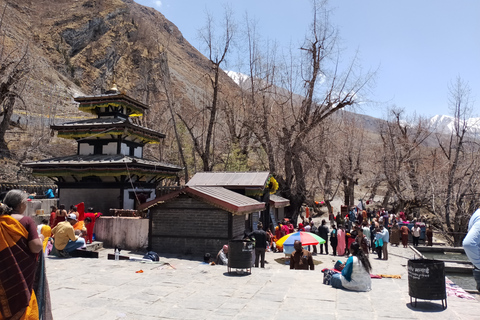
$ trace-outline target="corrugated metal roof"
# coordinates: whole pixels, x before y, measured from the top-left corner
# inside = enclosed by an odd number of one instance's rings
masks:
[[[289,199],[284,198],[277,195],[270,195],[270,204],[275,208],[280,208],[285,207],[290,205],[290,203]]]
[[[222,187],[227,187],[232,188],[239,187],[260,188],[264,188],[270,175],[270,172],[200,172],[195,174],[192,178],[186,185],[190,187],[195,186]]]
[[[218,207],[234,214],[245,214],[260,211],[265,209],[265,203],[256,200],[242,195],[222,187],[185,187],[185,188],[157,198],[141,205],[138,209],[140,210],[144,210],[177,197],[179,194],[184,193],[191,195],[214,206]]]
[[[23,163],[25,166],[30,167],[57,166],[100,165],[116,164],[139,165],[154,167],[160,169],[165,168],[172,169],[177,171],[182,169],[181,167],[171,164],[132,156],[120,155],[122,154],[107,155],[101,154],[103,155],[73,155],[62,157],[51,158],[33,162]]]

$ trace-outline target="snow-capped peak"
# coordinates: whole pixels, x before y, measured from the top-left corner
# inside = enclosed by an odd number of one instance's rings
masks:
[[[231,71],[225,70],[226,74],[236,83],[239,85],[240,85],[244,82],[249,78],[248,76],[242,73]]]

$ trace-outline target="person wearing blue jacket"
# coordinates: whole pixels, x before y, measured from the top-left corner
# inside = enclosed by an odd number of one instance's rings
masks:
[[[477,285],[477,289],[480,293],[480,209],[477,209],[475,213],[470,217],[468,228],[468,232],[466,236],[463,241],[463,247],[467,256],[474,266],[473,274]]]

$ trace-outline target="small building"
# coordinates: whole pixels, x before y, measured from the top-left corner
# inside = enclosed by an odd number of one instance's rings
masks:
[[[107,214],[110,208],[136,209],[139,204],[155,198],[155,190],[158,184],[164,179],[178,179],[177,174],[182,168],[172,164],[143,158],[143,147],[149,143],[158,143],[165,138],[163,134],[140,125],[134,119],[143,115],[149,107],[119,91],[115,87],[101,95],[78,97],[74,100],[79,103],[79,110],[94,114],[96,118],[65,123],[51,126],[52,130],[58,131],[58,137],[75,140],[78,144],[77,154],[63,157],[52,158],[23,164],[27,167],[32,168],[32,174],[38,176],[46,176],[53,180],[58,187],[58,194],[60,202],[68,206],[85,200],[87,207],[94,207],[95,211]]]
[[[265,203],[265,209],[261,211],[253,213],[247,217],[245,225],[246,231],[257,230],[257,224],[260,220],[263,224],[265,229],[271,226],[272,221],[270,213],[270,195],[276,191],[278,185],[274,186],[273,180],[276,182],[272,175],[267,171],[262,171],[258,172],[200,172],[195,174],[185,186],[208,187],[222,187],[235,192]]]
[[[276,222],[269,210],[276,210],[289,204],[289,200],[279,197],[270,200],[270,193],[276,191],[275,181],[269,172],[201,172],[195,174],[185,187],[161,196],[140,206],[139,210],[150,210],[149,246],[153,251],[176,253],[189,253],[202,256],[205,252],[215,253],[230,240],[242,239],[245,234],[257,229],[257,222],[262,221],[265,229]]]
[[[282,221],[285,216],[284,208],[290,205],[290,201],[287,199],[274,194],[270,195],[270,212],[273,224],[276,226],[276,222],[278,221]]]
[[[181,189],[159,197],[140,206],[139,210],[149,209],[149,247],[155,252],[202,255],[209,251],[213,256],[225,244],[231,239],[243,239],[245,231],[245,222],[250,213],[258,212],[265,209],[265,203],[258,201],[222,187],[205,187],[187,186]]]

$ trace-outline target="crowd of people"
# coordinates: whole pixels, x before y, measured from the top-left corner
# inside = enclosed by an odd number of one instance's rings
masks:
[[[50,219],[47,226],[47,221],[44,221],[46,229],[51,229],[50,234],[45,233],[46,238],[48,234],[49,239],[44,250],[48,256],[49,253],[61,257],[69,257],[74,250],[85,247],[89,243],[93,243],[93,233],[95,221],[102,213],[94,213],[92,207],[88,208],[86,213],[84,210],[84,203],[76,205],[71,205],[67,212],[65,205],[61,203],[58,207],[52,206],[51,208]]]
[[[412,236],[414,246],[419,246],[422,230],[426,223],[414,221],[406,221],[405,213],[401,212],[397,214],[390,213],[384,209],[379,210],[375,212],[370,210],[358,210],[358,208],[353,208],[347,213],[342,215],[339,211],[336,216],[330,215],[330,229],[326,220],[322,220],[320,225],[317,228],[311,218],[307,221],[305,218],[301,217],[298,230],[303,230],[302,226],[306,224],[310,225],[310,230],[326,241],[324,244],[320,244],[320,254],[329,254],[329,244],[331,248],[332,255],[336,256],[351,255],[351,245],[355,242],[359,244],[361,250],[368,256],[369,253],[376,254],[380,260],[388,260],[388,244],[397,246],[401,243],[406,248],[408,244],[409,235]],[[276,229],[276,238],[280,238],[290,232],[290,228],[285,228],[285,222],[281,221]],[[426,245],[432,246],[433,233],[431,227],[427,225],[424,239]],[[313,245],[313,255],[317,254],[317,248]],[[276,248],[276,250],[281,250],[281,248]],[[411,229],[407,226],[412,225]]]
[[[341,274],[336,276],[331,280],[334,287],[363,291],[370,290],[370,278],[365,276],[371,269],[369,255],[374,254],[381,260],[388,260],[388,245],[399,246],[401,242],[403,247],[407,248],[410,235],[414,246],[418,246],[422,233],[422,229],[425,225],[423,221],[406,221],[406,215],[402,212],[394,214],[383,209],[377,211],[365,210],[358,210],[358,208],[351,208],[348,213],[332,215],[330,221],[323,219],[319,225],[315,224],[312,217],[306,218],[301,215],[296,229],[290,219],[286,218],[278,222],[273,234],[270,230],[264,231],[261,223],[257,224],[259,229],[247,235],[249,239],[255,241],[255,249],[252,255],[252,265],[263,268],[265,264],[265,251],[283,252],[284,248],[276,242],[286,235],[300,231],[314,233],[325,241],[318,244],[319,248],[315,245],[304,246],[300,241],[294,241],[293,250],[288,250],[290,269],[315,270],[313,256],[320,254],[349,257]],[[224,245],[217,255],[215,260],[216,264],[228,264],[228,246]],[[433,231],[428,225],[424,232],[424,240],[426,245],[432,245]]]

